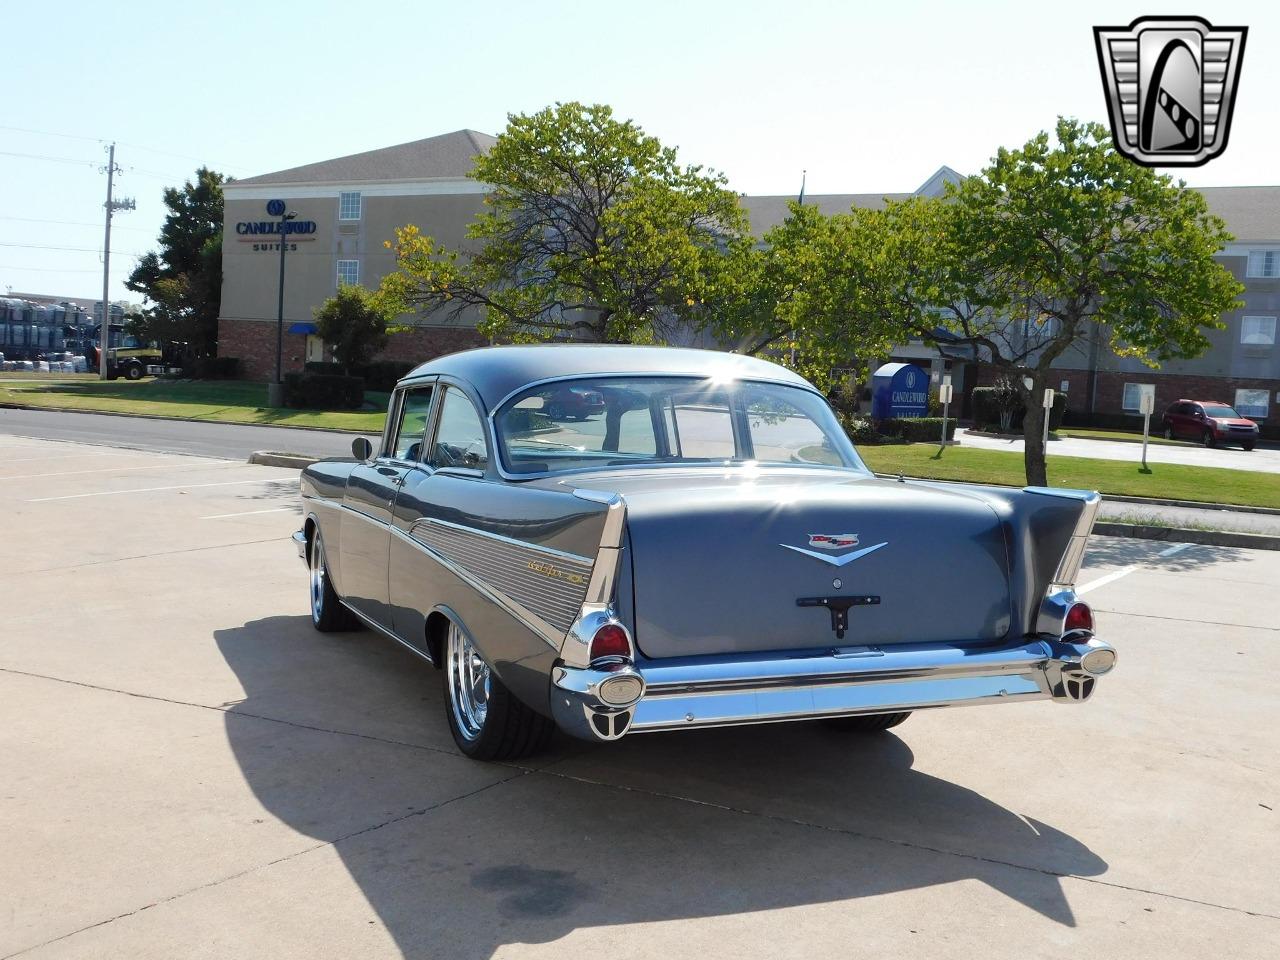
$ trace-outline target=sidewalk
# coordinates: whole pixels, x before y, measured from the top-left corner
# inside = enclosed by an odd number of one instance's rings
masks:
[[[1148,444],[1147,462],[1223,468],[1254,472],[1280,474],[1280,450],[1259,448],[1249,453],[1237,447],[1206,448],[1186,445],[1172,446]],[[1049,441],[1047,457],[1062,456],[1141,462],[1141,445],[1130,442],[1072,438]],[[958,430],[956,435],[963,445],[971,448],[1023,452],[1023,440],[986,436],[966,430]]]

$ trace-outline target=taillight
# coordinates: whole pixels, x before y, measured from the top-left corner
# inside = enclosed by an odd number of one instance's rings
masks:
[[[1068,610],[1065,616],[1063,634],[1081,630],[1092,633],[1094,629],[1094,623],[1091,609],[1086,603],[1076,602]]]
[[[589,659],[593,661],[608,657],[616,657],[629,658],[631,654],[630,640],[625,628],[616,623],[606,623],[597,630],[591,641],[589,651]]]

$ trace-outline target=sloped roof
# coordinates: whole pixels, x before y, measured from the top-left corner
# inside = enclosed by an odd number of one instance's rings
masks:
[[[781,224],[788,216],[788,202],[795,200],[797,196],[793,195],[743,196],[740,202],[749,213],[751,231],[758,236]],[[852,207],[882,209],[886,200],[901,200],[913,195],[909,193],[890,193],[886,194],[849,194],[805,195],[804,206],[814,206],[825,215],[849,212]]]
[[[1228,230],[1240,241],[1265,241],[1274,242],[1280,239],[1280,186],[1232,186],[1195,188],[1205,197],[1211,212],[1222,218],[1226,222]]]
[[[420,180],[443,178],[461,178],[470,174],[476,156],[486,153],[497,139],[493,136],[473,130],[465,129],[420,140],[310,164],[235,181],[234,186],[322,182],[345,183],[371,181]]]

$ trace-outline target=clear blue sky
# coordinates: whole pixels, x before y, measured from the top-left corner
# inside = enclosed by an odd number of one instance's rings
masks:
[[[1106,120],[1091,26],[1126,23],[1139,15],[1197,13],[1219,24],[1251,27],[1230,142],[1225,155],[1183,175],[1193,185],[1280,183],[1280,7],[1273,3],[1156,4],[996,2],[720,2],[652,0],[628,5],[582,2],[408,3],[234,2],[203,4],[76,2],[11,4],[5,18],[5,82],[0,124],[0,288],[94,299],[100,295],[104,143],[117,140],[121,194],[137,198],[138,210],[117,216],[112,246],[112,299],[129,296],[120,282],[137,254],[151,248],[163,214],[160,193],[203,162],[230,175],[247,176],[468,127],[498,134],[509,112],[529,112],[559,99],[605,102],[680,150],[683,159],[720,168],[743,193],[793,193],[805,168],[811,194],[913,190],[944,162],[962,172],[978,171],[999,145],[1018,145],[1063,114]],[[281,52],[289,60],[283,80],[274,62]]]

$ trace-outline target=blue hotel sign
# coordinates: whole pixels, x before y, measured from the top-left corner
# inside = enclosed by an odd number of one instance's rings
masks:
[[[876,370],[872,379],[872,415],[873,419],[918,418],[927,416],[929,391],[929,375],[922,369],[912,364],[902,363],[888,363]]]

